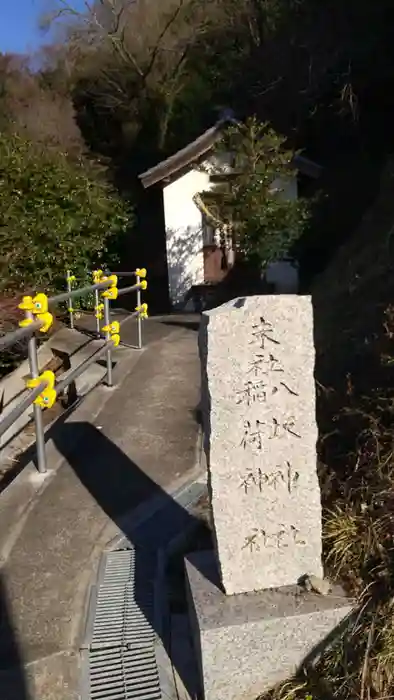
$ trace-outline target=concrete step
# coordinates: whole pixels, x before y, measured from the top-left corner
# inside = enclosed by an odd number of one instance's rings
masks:
[[[65,364],[71,367],[62,373],[57,374],[57,380],[63,380],[77,367],[91,357],[103,344],[102,340],[93,341],[84,334],[68,329],[63,329],[47,345],[43,356],[47,360],[54,357],[53,352],[65,360]],[[8,471],[18,460],[20,455],[30,447],[35,441],[34,425],[32,422],[33,410],[31,406],[6,433],[1,447],[0,460],[0,473]],[[92,390],[103,382],[107,373],[105,356],[93,363],[67,387],[65,394],[69,396],[72,403],[83,400]],[[113,352],[113,379],[114,385],[122,382],[129,372],[131,372],[141,355],[141,351],[133,350],[119,345]],[[49,413],[44,417],[48,419],[50,427],[63,412],[58,401],[53,416]],[[12,402],[11,407],[19,403],[24,394],[20,394]],[[103,395],[107,401],[111,394],[107,393]]]
[[[86,346],[91,342],[91,338],[84,333],[65,327],[56,333],[48,340],[48,344],[54,354],[61,356],[66,356],[71,357]]]
[[[40,372],[56,366],[56,360],[61,360],[67,368],[72,368],[92,355],[98,346],[93,346],[90,338],[83,334],[66,328],[61,328],[38,348],[38,364]],[[2,404],[1,417],[6,417],[20,402],[26,394],[26,381],[30,375],[29,363],[27,359],[9,375],[0,382],[0,392]],[[32,418],[33,410],[31,405],[14,423],[0,439],[0,448],[8,445],[12,439],[20,433]],[[85,393],[102,379],[103,373],[96,370],[92,372],[90,380],[85,377],[82,384],[82,388]]]
[[[19,404],[26,394],[26,382],[30,375],[29,364],[27,358],[11,373],[2,379],[0,383],[1,408],[0,413],[1,418],[5,417]],[[32,409],[30,406],[0,438],[0,448],[7,444],[29,421],[32,414]],[[53,359],[53,352],[46,341],[38,348],[38,361],[39,371],[42,372],[49,364]]]

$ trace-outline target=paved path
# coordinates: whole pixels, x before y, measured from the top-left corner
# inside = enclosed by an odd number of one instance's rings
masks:
[[[53,433],[53,439],[64,460],[24,515],[24,525],[16,538],[1,573],[0,586],[0,700],[76,700],[79,679],[78,652],[84,620],[87,590],[103,548],[119,531],[118,525],[123,515],[123,529],[127,531],[125,515],[144,501],[169,488],[172,483],[195,468],[198,430],[196,411],[199,395],[199,369],[196,331],[191,329],[190,320],[179,317],[177,321],[159,322],[151,320],[145,325],[145,335],[151,340],[130,373],[118,366],[118,385],[106,402],[103,411],[91,422],[75,417]],[[3,673],[11,666],[15,667],[15,674]],[[101,386],[96,392],[109,392]]]
[[[142,332],[143,346],[145,347],[167,336],[176,328],[183,328],[189,330],[197,330],[199,323],[199,316],[195,314],[176,314],[169,316],[152,317],[142,323]],[[137,347],[137,323],[136,319],[131,319],[124,323],[122,321],[128,317],[128,313],[120,309],[111,309],[111,319],[120,321],[121,323],[121,342],[133,347]],[[75,321],[76,328],[95,334],[96,332],[96,322],[94,316],[90,314],[85,314],[80,318]]]

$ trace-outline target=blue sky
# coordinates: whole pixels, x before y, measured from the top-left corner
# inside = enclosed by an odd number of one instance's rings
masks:
[[[24,53],[37,50],[41,44],[48,40],[48,36],[43,35],[39,28],[39,21],[43,14],[56,6],[56,0],[0,0],[0,52]],[[69,4],[79,9],[83,9],[84,5],[84,0],[70,0]]]

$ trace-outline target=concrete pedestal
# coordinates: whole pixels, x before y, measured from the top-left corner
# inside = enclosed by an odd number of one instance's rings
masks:
[[[192,553],[186,560],[186,575],[191,623],[195,648],[199,659],[201,679],[205,700],[254,700],[257,696],[293,675],[301,666],[313,662],[339,631],[339,623],[347,624],[347,617],[352,609],[353,601],[346,597],[342,589],[336,586],[328,596],[305,592],[300,586],[290,586],[253,593],[226,596],[220,586],[218,569],[214,551]]]

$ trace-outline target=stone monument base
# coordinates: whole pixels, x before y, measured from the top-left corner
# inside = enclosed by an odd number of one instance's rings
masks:
[[[302,666],[313,662],[339,631],[337,627],[340,623],[347,624],[346,618],[352,610],[353,601],[346,597],[341,587],[334,587],[331,593],[325,596],[305,591],[298,585],[252,593],[226,596],[221,588],[214,551],[192,553],[186,559],[186,581],[193,639],[200,666],[200,674],[205,700],[255,700],[257,696],[293,675]]]

